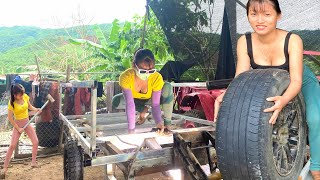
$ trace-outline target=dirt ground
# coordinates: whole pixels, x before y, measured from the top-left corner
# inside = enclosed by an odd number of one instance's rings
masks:
[[[8,180],[64,180],[63,171],[63,159],[62,155],[59,155],[51,157],[38,159],[38,162],[41,167],[37,168],[30,168],[30,162],[26,162],[12,163],[8,171],[6,178]],[[105,174],[104,167],[84,167],[84,180],[104,180]],[[170,180],[173,178],[166,177],[160,173],[150,175],[138,177],[135,179],[140,180]]]

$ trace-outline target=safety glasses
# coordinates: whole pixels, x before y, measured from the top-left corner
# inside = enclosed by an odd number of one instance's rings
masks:
[[[156,72],[156,69],[147,70],[138,68],[138,67],[135,63],[135,65],[137,69],[139,74],[152,74]]]

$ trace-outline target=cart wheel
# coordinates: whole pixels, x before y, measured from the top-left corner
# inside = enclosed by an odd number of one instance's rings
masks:
[[[83,167],[84,169],[83,162],[83,152],[81,148],[77,145],[77,141],[70,137],[67,137],[64,148],[64,179],[67,180],[83,180]]]
[[[218,158],[218,167],[224,179],[228,180],[235,179],[267,179],[288,180],[297,179],[304,163],[304,158],[306,143],[306,135],[305,110],[304,101],[302,95],[300,94],[285,106],[280,113],[275,124],[271,126],[268,121],[273,113],[264,113],[263,110],[274,105],[274,102],[267,102],[265,98],[282,95],[290,83],[289,72],[277,69],[268,69],[266,70],[254,70],[242,73],[231,83],[223,99],[218,116],[216,131],[216,146]]]
[[[183,115],[196,118],[202,119],[206,119],[204,112],[200,111],[201,110],[192,109],[192,110],[185,112]],[[193,121],[188,121],[188,119],[184,125],[184,128],[192,128],[204,126],[202,124],[191,122]]]

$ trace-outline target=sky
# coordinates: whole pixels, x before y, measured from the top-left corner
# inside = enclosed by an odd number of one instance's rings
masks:
[[[110,23],[116,18],[120,20],[120,21],[131,20],[134,15],[145,15],[145,6],[146,0],[1,0],[0,7],[0,26],[34,26],[44,28],[57,28],[68,27],[81,24],[95,24]]]

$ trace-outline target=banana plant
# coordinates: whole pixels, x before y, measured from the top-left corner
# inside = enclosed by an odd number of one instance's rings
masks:
[[[128,22],[120,23],[117,19],[112,22],[112,26],[110,34],[106,36],[98,24],[94,26],[94,31],[98,42],[94,42],[89,40],[83,39],[78,39],[72,38],[68,40],[71,44],[84,46],[92,49],[105,59],[102,63],[88,69],[87,71],[90,72],[101,71],[106,70],[116,72],[122,71],[130,67],[131,67],[131,62],[133,58],[133,53],[139,48],[141,39],[141,35],[143,27],[143,17],[137,16],[133,17],[133,22]],[[150,19],[148,23],[148,29],[146,38],[145,48],[151,49],[154,53],[158,63],[163,63],[168,60],[172,60],[173,59],[169,49],[169,45],[165,35],[158,21],[152,12]]]
[[[95,49],[106,61],[101,64],[99,64],[95,67],[88,69],[89,72],[92,72],[104,69],[105,70],[120,71],[130,67],[130,58],[126,48],[129,43],[127,39],[121,38],[121,34],[129,32],[131,27],[132,26],[130,22],[125,22],[122,28],[118,20],[114,20],[112,24],[112,28],[110,33],[107,38],[99,26],[100,25],[95,25],[94,28],[97,40],[100,42],[98,43],[84,39],[75,39],[73,38],[69,39],[69,42],[75,45],[83,45],[89,48]]]

